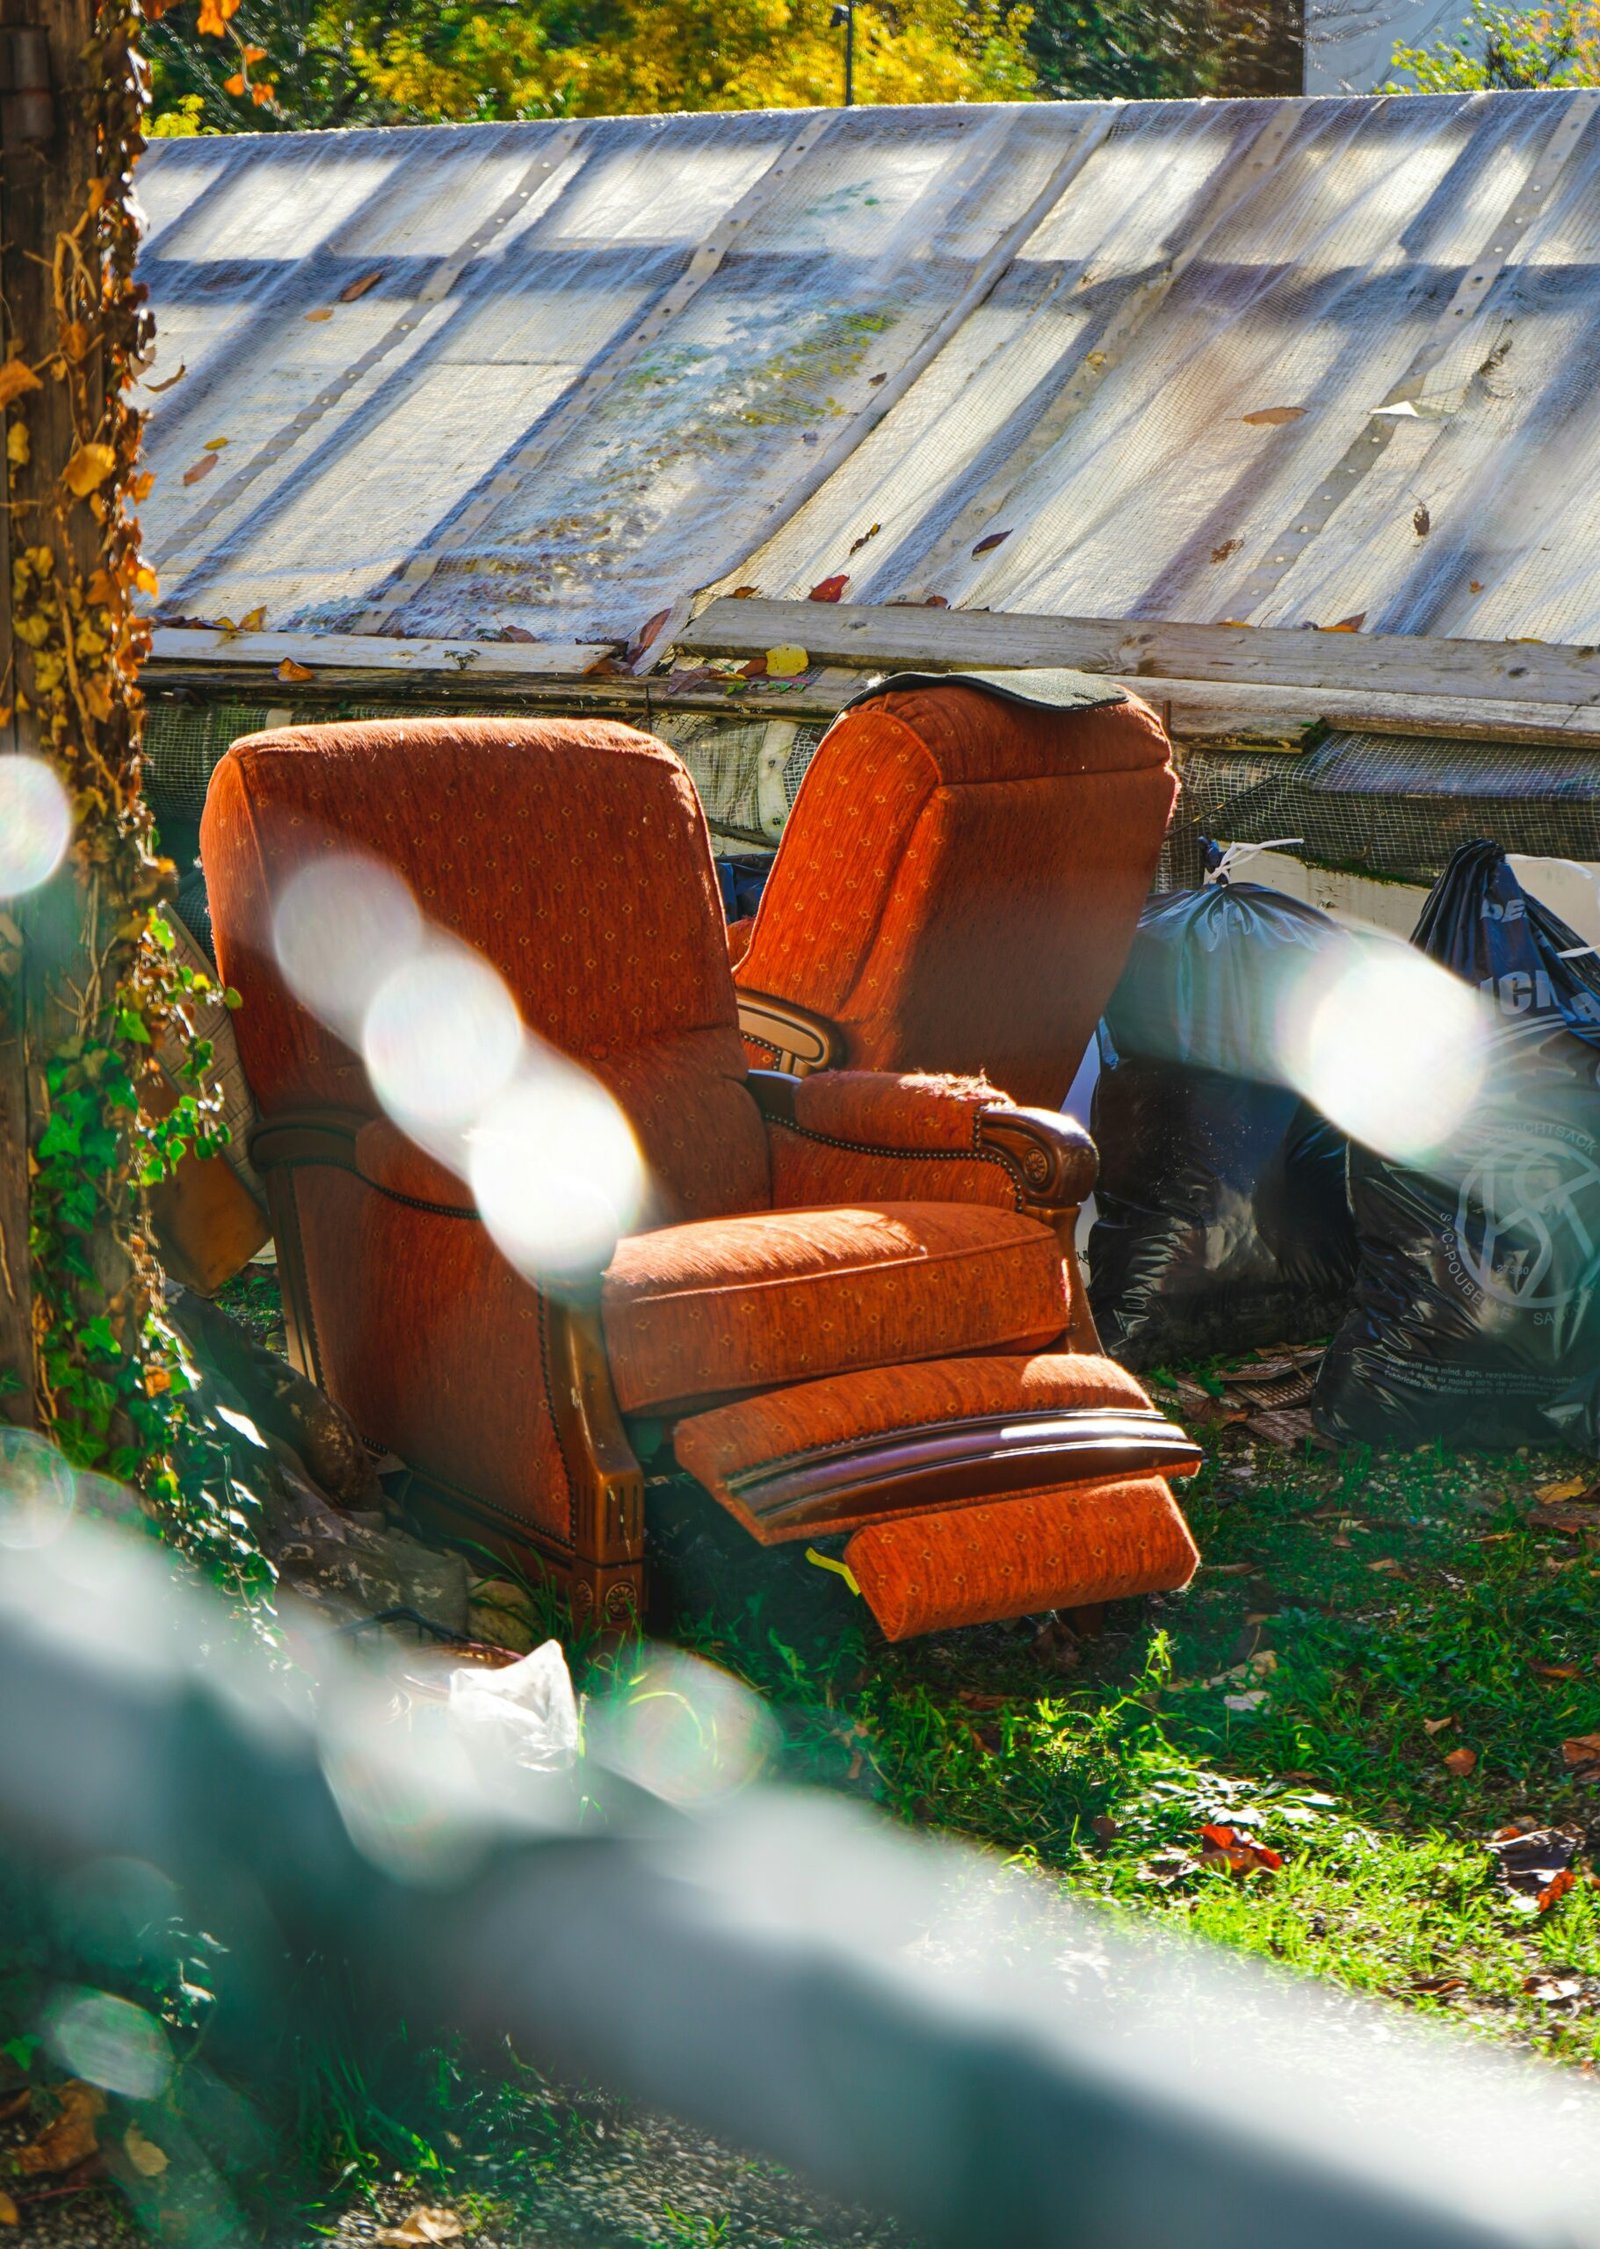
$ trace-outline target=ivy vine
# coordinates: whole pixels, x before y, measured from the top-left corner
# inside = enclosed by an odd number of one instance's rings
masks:
[[[13,677],[0,686],[1,718],[58,773],[73,806],[74,838],[68,863],[39,912],[67,926],[70,967],[30,965],[34,915],[0,917],[0,981],[23,1012],[31,1126],[29,1201],[34,1403],[39,1425],[70,1461],[136,1487],[151,1526],[214,1573],[247,1590],[268,1582],[247,1504],[230,1479],[225,1448],[196,1405],[196,1373],[163,1313],[162,1277],[152,1244],[147,1193],[187,1152],[214,1157],[228,1138],[209,1044],[195,1033],[194,1003],[214,997],[211,981],[179,960],[162,904],[175,888],[141,791],[142,702],[137,678],[150,641],[141,607],[158,589],[140,550],[137,509],[152,481],[139,462],[142,422],[126,391],[151,354],[151,320],[133,270],[138,241],[132,177],[140,152],[144,69],[135,47],[141,17],[133,0],[97,0],[92,41],[62,100],[78,103],[76,146],[95,149],[79,209],[46,247],[55,333],[15,336],[0,372],[12,531]],[[176,1103],[155,1052],[180,1053]]]

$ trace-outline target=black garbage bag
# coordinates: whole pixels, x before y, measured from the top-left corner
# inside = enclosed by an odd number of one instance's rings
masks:
[[[1107,1010],[1092,1124],[1102,1163],[1088,1253],[1092,1309],[1107,1351],[1134,1369],[1265,1345],[1309,1341],[1332,1332],[1349,1307],[1355,1272],[1355,1236],[1345,1193],[1345,1139],[1291,1089],[1261,1074],[1278,1044],[1274,1015],[1290,955],[1322,951],[1334,927],[1325,914],[1260,885],[1223,883],[1160,896],[1145,910],[1121,980]]]
[[[1522,890],[1497,844],[1479,841],[1461,846],[1427,900],[1411,942],[1491,996],[1498,1008],[1482,1097],[1440,1163],[1423,1172],[1352,1144],[1349,1171],[1360,1249],[1356,1301],[1322,1368],[1312,1409],[1319,1428],[1336,1439],[1402,1448],[1434,1441],[1493,1449],[1560,1441],[1600,1453],[1600,963],[1565,924]]]

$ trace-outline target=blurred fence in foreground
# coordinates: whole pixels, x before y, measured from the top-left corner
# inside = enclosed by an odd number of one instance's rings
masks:
[[[590,1753],[571,1775],[534,1775],[475,1757],[443,1709],[342,1654],[316,1690],[137,1540],[72,1524],[44,1545],[0,1544],[0,1848],[60,1881],[136,1861],[173,1883],[187,1916],[226,1944],[225,1985],[268,2013],[288,2005],[285,1959],[344,1957],[371,2007],[402,2013],[414,2029],[500,2039],[793,2165],[824,2191],[895,2214],[925,2239],[992,2249],[1236,2249],[1244,2241],[1306,2249],[1548,2249],[1600,2237],[1595,2096],[1579,2080],[1472,2056],[1324,1987],[1284,1987],[1185,1945],[1143,1946],[976,1853],[918,1842],[839,1801],[742,1782],[762,1714],[733,1684],[708,1673],[687,1756],[661,1742],[659,1701],[592,1712]],[[668,1700],[696,1700],[686,1663]]]

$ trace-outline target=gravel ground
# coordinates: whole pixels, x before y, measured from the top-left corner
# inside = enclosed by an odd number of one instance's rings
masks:
[[[739,2249],[913,2249],[906,2236],[889,2221],[827,2203],[773,2163],[737,2152],[674,2120],[590,2097],[563,2115],[565,2144],[559,2157],[541,2164],[527,2182],[505,2183],[497,2195],[447,2194],[424,2181],[393,2179],[341,2214],[330,2237],[325,2216],[293,2238],[293,2249],[317,2249],[331,2239],[341,2249],[371,2244],[382,2231],[399,2228],[417,2206],[448,2211],[461,2222],[464,2249]]]

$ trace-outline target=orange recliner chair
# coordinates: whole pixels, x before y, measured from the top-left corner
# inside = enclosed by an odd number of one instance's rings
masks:
[[[904,674],[883,682],[834,721],[808,767],[755,917],[730,931],[743,1032],[752,1063],[794,1071],[831,1067],[985,1073],[1019,1101],[1059,1108],[1122,967],[1156,867],[1178,788],[1166,732],[1146,703],[1078,674],[964,675],[937,679]]]
[[[1120,1368],[1072,1348],[1082,1300],[1062,1248],[1096,1168],[1092,1144],[1067,1120],[1016,1108],[990,1087],[881,1074],[747,1075],[707,832],[689,777],[673,752],[626,727],[600,722],[421,720],[290,728],[237,742],[213,775],[201,837],[221,970],[242,996],[238,1042],[261,1117],[251,1148],[271,1200],[295,1353],[376,1445],[402,1456],[437,1516],[489,1545],[543,1558],[579,1608],[616,1621],[637,1613],[643,1588],[643,1482],[628,1423],[668,1429],[677,1460],[758,1543],[831,1540],[890,1637],[1182,1584],[1196,1556],[1163,1474],[1192,1468],[1199,1452]],[[378,858],[406,878],[425,913],[494,963],[529,1027],[601,1080],[629,1117],[649,1169],[655,1206],[590,1287],[555,1295],[529,1285],[496,1250],[465,1186],[383,1115],[358,1057],[296,1004],[266,939],[272,898],[307,855],[344,848]]]

